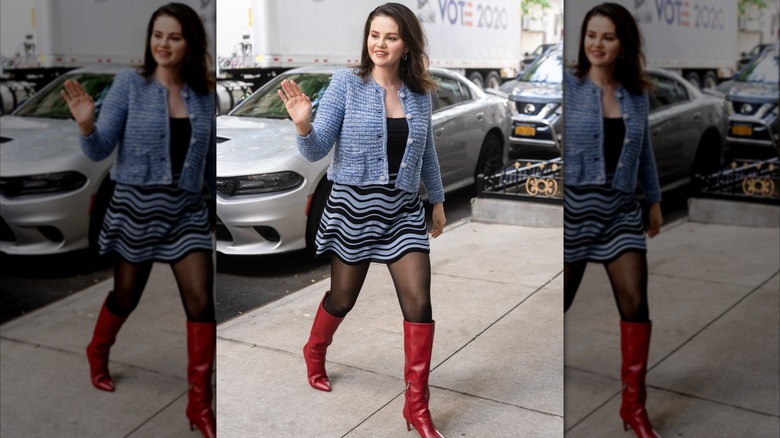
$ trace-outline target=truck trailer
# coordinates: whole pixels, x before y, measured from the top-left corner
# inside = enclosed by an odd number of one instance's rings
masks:
[[[365,21],[369,14],[380,3],[361,0],[233,0],[217,2],[217,33],[218,75],[252,81],[257,87],[284,70],[314,64],[339,64],[354,65],[359,64]],[[519,73],[521,22],[520,2],[515,0],[399,0],[415,13],[422,23],[428,39],[428,53],[432,66],[457,70],[481,87],[497,88],[503,80],[515,77]]]

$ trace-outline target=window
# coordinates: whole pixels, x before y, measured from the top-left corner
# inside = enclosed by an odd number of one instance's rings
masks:
[[[461,103],[470,100],[471,96],[467,87],[461,85],[458,80],[445,77],[433,75],[433,79],[437,82],[437,89],[433,97],[433,109],[436,110],[447,108]]]
[[[651,111],[660,108],[675,104],[689,99],[684,86],[672,78],[661,76],[649,75],[650,78],[654,85],[654,88],[650,94],[650,107]]]

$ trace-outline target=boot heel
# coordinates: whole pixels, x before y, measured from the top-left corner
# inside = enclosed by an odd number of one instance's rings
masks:
[[[193,421],[189,421],[189,423],[190,431],[194,431],[194,426],[192,422]]]
[[[409,422],[407,420],[406,423],[407,431],[411,431],[411,426]]]
[[[629,428],[626,422],[624,421],[623,420],[623,425],[624,431],[628,431],[629,429]]]

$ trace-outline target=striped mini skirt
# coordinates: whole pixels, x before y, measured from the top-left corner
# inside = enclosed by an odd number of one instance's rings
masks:
[[[646,252],[646,243],[641,208],[635,193],[620,192],[609,185],[591,185],[593,186],[564,187],[564,261],[568,263],[587,261],[606,263],[612,261],[624,253],[630,251]]]
[[[392,263],[410,252],[430,252],[425,213],[419,194],[408,192],[395,188],[392,183],[387,185],[352,186],[348,185],[334,184],[324,210],[316,238],[317,256],[333,254],[347,264],[356,264],[364,262]]]
[[[135,263],[147,261],[176,262],[191,252],[198,250],[209,252],[213,249],[207,205],[201,194],[184,190],[175,185],[141,186],[126,185],[119,183],[108,206],[99,238],[100,254],[115,252],[128,261]]]

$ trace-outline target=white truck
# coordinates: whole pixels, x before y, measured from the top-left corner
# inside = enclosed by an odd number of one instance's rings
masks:
[[[648,65],[673,70],[698,87],[713,88],[720,79],[730,78],[735,74],[738,52],[737,48],[738,34],[738,0],[610,0],[624,6],[633,14],[639,24],[645,43],[645,54]],[[602,0],[572,0],[565,3],[565,65],[570,66],[576,65],[582,19],[592,7],[603,2]]]
[[[360,59],[364,24],[369,13],[381,3],[362,0],[224,0],[217,2],[217,36],[218,74],[252,80],[258,85],[287,69],[314,64],[339,64],[356,65]],[[423,24],[429,42],[428,51],[432,66],[456,69],[481,87],[497,88],[501,81],[517,75],[521,58],[520,35],[520,0],[399,0],[416,14]]]
[[[24,76],[37,78],[43,75],[46,82],[60,73],[77,67],[100,64],[137,65],[142,63],[144,54],[147,23],[154,10],[170,1],[168,0],[50,0],[3,0],[0,4],[2,35],[0,50],[2,57],[2,73],[19,78]],[[210,41],[210,53],[215,53],[215,0],[177,0],[192,7],[203,19]]]

